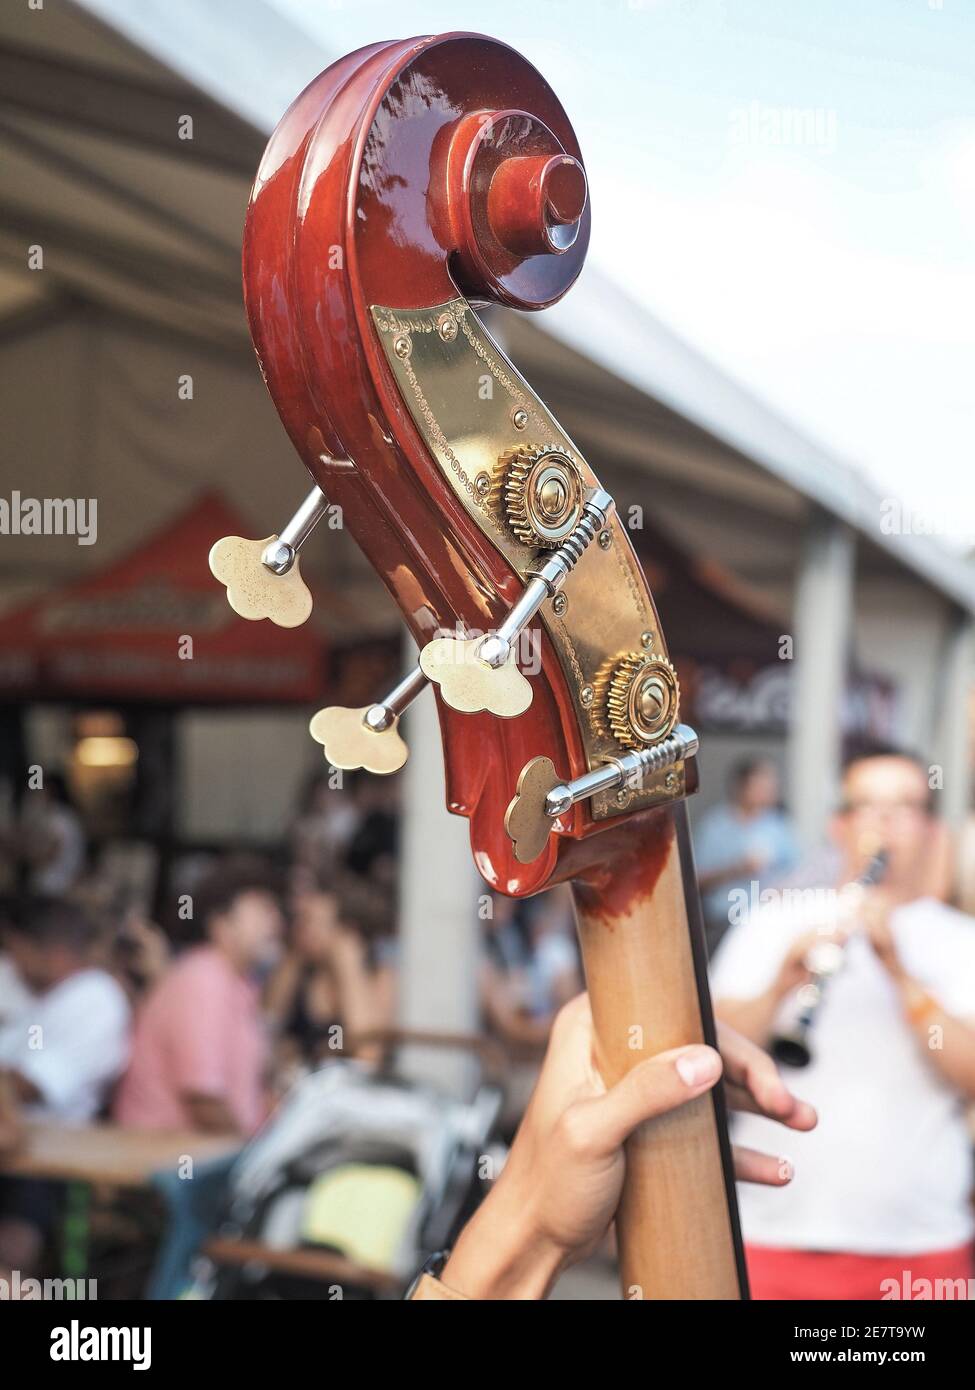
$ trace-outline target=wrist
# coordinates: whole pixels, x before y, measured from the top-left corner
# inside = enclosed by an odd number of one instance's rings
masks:
[[[920,984],[904,971],[895,972],[888,971],[897,991],[898,997],[904,1007],[909,1007],[924,991]]]
[[[801,981],[797,979],[794,971],[790,968],[783,967],[766,990],[763,997],[765,1011],[771,1021],[783,1000],[797,988]]]
[[[511,1182],[506,1185],[502,1176],[463,1230],[441,1275],[444,1285],[470,1299],[481,1300],[544,1300],[569,1260],[567,1251],[548,1238],[532,1219],[530,1202],[520,1198]]]
[[[921,984],[904,973],[896,981],[903,1011],[909,1023],[915,1025],[925,1022],[932,1014],[938,1011],[938,1004]]]

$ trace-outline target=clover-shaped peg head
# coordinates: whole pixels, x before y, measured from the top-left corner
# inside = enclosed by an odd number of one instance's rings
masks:
[[[426,676],[439,686],[444,700],[449,706],[461,712],[470,713],[486,711],[504,718],[516,717],[526,711],[532,702],[532,686],[518,668],[513,647],[502,665],[493,667],[479,657],[478,651],[485,638],[461,639],[447,637],[434,639],[422,649],[419,660],[421,668]]]
[[[407,761],[409,749],[397,731],[398,719],[393,719],[386,729],[373,728],[366,721],[373,706],[354,708],[332,706],[318,711],[311,720],[309,727],[312,737],[323,746],[325,759],[334,767],[345,770],[363,769],[369,772],[384,775],[398,771]]]
[[[515,795],[509,805],[505,817],[505,828],[514,846],[515,859],[524,864],[532,863],[543,852],[553,825],[553,819],[546,811],[546,801],[551,791],[560,781],[553,763],[548,757],[536,757],[524,766],[519,777]]]
[[[286,628],[297,627],[306,621],[312,609],[312,596],[301,577],[297,556],[288,572],[279,575],[268,569],[261,560],[267,546],[278,538],[273,536],[260,540],[250,540],[237,536],[227,536],[216,542],[209,553],[209,567],[216,578],[226,586],[229,605],[240,616],[249,620],[269,619],[277,625]]]

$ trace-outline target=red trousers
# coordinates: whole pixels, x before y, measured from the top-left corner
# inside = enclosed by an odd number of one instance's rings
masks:
[[[909,1255],[869,1255],[770,1248],[746,1244],[746,1256],[752,1297],[757,1300],[805,1300],[958,1299],[975,1294],[975,1258],[971,1244],[949,1250]],[[953,1281],[966,1280],[967,1293]]]

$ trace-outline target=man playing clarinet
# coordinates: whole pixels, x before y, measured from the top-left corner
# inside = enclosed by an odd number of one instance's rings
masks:
[[[798,1015],[797,997],[816,969],[816,950],[828,938],[842,946],[842,965],[824,986],[804,1033],[810,1060],[801,1075],[803,1093],[821,1114],[818,1128],[794,1136],[794,1180],[770,1202],[762,1188],[741,1188],[740,1202],[753,1297],[766,1299],[970,1297],[973,1277],[972,1138],[966,1114],[975,1096],[975,921],[926,894],[932,856],[939,841],[927,768],[921,761],[891,749],[877,749],[850,759],[843,772],[841,805],[830,826],[840,863],[833,883],[817,891],[781,889],[730,931],[713,964],[713,990],[717,1015],[764,1047]],[[761,1148],[768,1121],[748,1114],[736,1121],[736,1141]],[[885,866],[880,882],[864,886],[864,869],[880,848]]]

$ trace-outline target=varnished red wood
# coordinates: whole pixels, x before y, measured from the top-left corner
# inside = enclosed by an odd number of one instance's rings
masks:
[[[456,500],[415,427],[388,368],[369,307],[427,308],[457,297],[537,309],[558,300],[579,273],[588,243],[589,213],[580,151],[562,106],[536,70],[505,45],[474,34],[371,45],[343,59],[317,78],[289,109],[271,139],[252,193],[244,241],[245,297],[252,333],[268,387],[296,449],[393,595],[418,644],[445,628],[493,629],[522,592],[521,581]],[[705,990],[689,933],[673,811],[627,815],[596,825],[583,801],[534,863],[518,864],[504,828],[505,811],[524,764],[546,755],[565,779],[588,771],[566,678],[543,629],[540,671],[533,679],[533,706],[516,720],[455,713],[438,699],[450,809],[469,818],[474,861],[487,881],[510,895],[530,894],[557,880],[572,879],[602,1071],[610,1083],[652,1050],[711,1037]],[[676,1296],[735,1298],[739,1288],[730,1170],[713,1097],[633,1137],[620,1216],[624,1274],[650,1297],[668,1297],[666,1272],[673,1267]],[[640,1027],[646,1046],[636,1051],[620,1041],[628,1021]]]
[[[316,79],[285,114],[268,147],[255,182],[243,241],[245,299],[256,349],[272,397],[299,453],[396,599],[416,640],[425,643],[440,627],[492,628],[521,593],[521,582],[455,500],[412,423],[385,363],[368,311],[373,303],[406,308],[442,303],[463,291],[473,298],[542,306],[563,294],[579,272],[588,239],[588,206],[573,248],[563,255],[510,256],[493,267],[490,283],[475,283],[476,268],[463,265],[467,233],[458,203],[449,199],[448,158],[468,148],[484,112],[525,110],[537,120],[527,147],[552,153],[552,140],[582,167],[577,142],[559,102],[537,71],[505,45],[477,35],[460,35],[376,45],[347,56]],[[549,756],[564,777],[586,769],[569,694],[557,657],[542,633],[542,665],[531,710],[516,721],[457,714],[439,702],[450,808],[470,818],[473,853],[483,877],[506,893],[529,894],[545,886],[558,861],[560,838],[532,865],[518,865],[503,827],[504,813],[521,769],[532,756]],[[585,805],[573,812],[572,832],[582,835],[595,829]],[[355,468],[329,466],[322,456],[352,458]]]
[[[557,870],[571,882],[586,980],[592,1006],[599,1072],[610,1085],[642,1060],[690,1042],[717,1045],[706,976],[705,948],[684,806],[643,811],[606,834],[567,844]],[[641,1126],[627,1145],[627,1170],[617,1224],[624,1297],[632,1298],[734,1300],[748,1295],[723,1092],[719,1087],[678,1110]]]
[[[663,808],[638,816],[618,832],[581,843],[576,850],[609,841],[607,859],[581,868],[573,883],[580,941],[593,1014],[597,1067],[609,1085],[639,1063],[677,1046],[713,1041],[706,983],[699,978],[700,960],[686,906],[688,895],[673,809]],[[713,1091],[640,1126],[627,1141],[626,1175],[616,1223],[624,1298],[736,1300],[742,1296],[744,1281],[731,1166],[720,1091]]]

